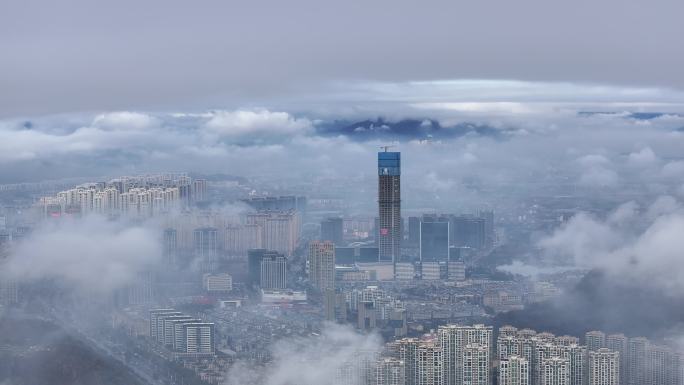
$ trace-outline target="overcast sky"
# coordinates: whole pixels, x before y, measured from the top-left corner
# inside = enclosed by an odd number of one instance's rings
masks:
[[[447,79],[505,79],[552,83],[559,82],[684,90],[683,1],[565,1],[527,0],[492,2],[488,1],[200,1],[56,1],[7,0],[0,5],[0,117],[32,116],[49,113],[124,110],[183,110],[264,105],[323,94],[333,85],[351,81],[393,83]]]

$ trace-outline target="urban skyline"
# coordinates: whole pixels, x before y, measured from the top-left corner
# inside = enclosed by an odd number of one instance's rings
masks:
[[[643,4],[616,1],[552,3],[536,0],[494,3],[436,1],[428,3],[392,1],[322,3],[310,0],[240,2],[129,1],[60,3],[7,0],[0,11],[0,275],[0,385],[684,385],[684,76],[682,1],[665,0]]]

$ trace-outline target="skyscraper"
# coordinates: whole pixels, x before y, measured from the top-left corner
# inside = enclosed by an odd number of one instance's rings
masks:
[[[400,244],[402,236],[401,231],[401,205],[400,172],[400,152],[388,152],[386,147],[385,152],[378,152],[378,191],[379,219],[377,233],[379,249],[379,260],[393,262],[397,260],[400,256]]]
[[[308,261],[309,267],[309,277],[311,284],[323,292],[327,289],[335,289],[335,251],[334,244],[329,241],[311,241],[309,244]]]

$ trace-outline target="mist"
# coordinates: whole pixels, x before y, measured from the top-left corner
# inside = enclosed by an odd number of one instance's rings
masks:
[[[343,376],[345,372],[351,373],[350,378],[341,381],[351,381],[355,383],[362,381],[364,362],[368,361],[373,362],[379,355],[382,349],[382,341],[378,336],[373,334],[367,335],[361,334],[350,327],[330,323],[325,325],[320,335],[281,340],[275,343],[271,349],[272,361],[266,367],[255,367],[248,363],[237,362],[228,374],[226,384],[230,385],[245,384],[284,385],[296,383],[303,385],[315,385],[335,382],[338,376]]]
[[[151,269],[161,262],[161,246],[159,233],[152,228],[120,221],[113,221],[97,215],[92,215],[84,218],[67,218],[54,222],[43,222],[39,227],[35,228],[27,238],[22,240],[4,263],[2,272],[3,278],[29,283],[44,280],[52,280],[83,295],[91,295],[102,297],[109,295],[114,291],[134,282],[138,274]]]

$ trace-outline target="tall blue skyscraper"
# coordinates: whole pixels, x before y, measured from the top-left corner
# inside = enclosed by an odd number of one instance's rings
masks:
[[[386,147],[384,152],[378,152],[378,173],[379,179],[378,192],[379,218],[377,232],[379,252],[379,261],[395,262],[400,256],[400,244],[402,236],[401,231],[401,200],[400,177],[400,152],[388,152]]]

